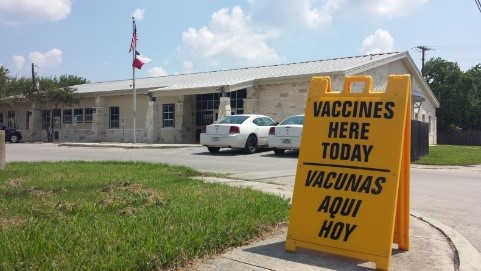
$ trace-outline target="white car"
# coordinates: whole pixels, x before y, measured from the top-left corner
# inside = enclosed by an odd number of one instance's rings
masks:
[[[268,141],[269,148],[273,148],[276,155],[282,155],[287,150],[300,150],[300,145],[304,119],[304,115],[294,115],[288,117],[282,121],[279,125],[271,128],[269,132]]]
[[[200,144],[206,146],[211,153],[217,153],[222,148],[244,149],[246,153],[250,154],[255,153],[258,148],[268,146],[268,135],[270,128],[278,124],[269,117],[264,115],[248,114],[241,114],[228,116],[212,124],[205,126],[200,135]]]

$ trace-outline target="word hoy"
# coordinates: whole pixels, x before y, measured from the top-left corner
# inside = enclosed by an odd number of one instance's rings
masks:
[[[336,222],[329,220],[324,220],[324,221],[319,232],[318,236],[322,238],[328,238],[333,240],[337,240],[342,237],[342,239],[344,242],[348,241],[349,237],[357,227],[357,225],[352,225],[348,223],[340,222]]]

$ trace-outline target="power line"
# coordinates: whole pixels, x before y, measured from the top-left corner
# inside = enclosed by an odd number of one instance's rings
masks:
[[[446,45],[434,46],[435,45],[429,47],[438,50],[457,50],[462,51],[477,50],[481,50],[481,45]]]
[[[410,52],[412,50],[421,51],[422,55],[421,56],[421,73],[424,73],[424,67],[425,59],[427,55],[426,51],[434,50],[439,51],[455,51],[459,52],[464,51],[468,52],[469,51],[476,51],[481,50],[481,44],[475,45],[440,45],[420,46],[408,48]],[[462,55],[465,57],[461,59],[457,58],[458,61],[464,61],[475,62],[481,64],[481,59],[478,54],[468,53]]]
[[[475,1],[480,12],[481,12],[481,4],[480,0],[475,0]]]

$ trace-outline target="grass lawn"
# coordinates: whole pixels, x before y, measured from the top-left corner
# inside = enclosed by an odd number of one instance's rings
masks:
[[[437,145],[429,147],[429,155],[418,160],[414,162],[414,164],[435,165],[461,165],[459,166],[477,165],[481,164],[481,146],[464,146],[442,145]]]
[[[185,167],[133,162],[73,162],[62,162],[8,163],[0,175],[0,270],[157,270],[172,269],[184,266],[194,259],[223,251],[228,247],[240,245],[287,220],[290,207],[288,200],[249,189],[237,188],[191,180],[200,173]]]

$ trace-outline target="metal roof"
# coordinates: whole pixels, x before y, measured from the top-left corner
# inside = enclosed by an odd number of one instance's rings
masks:
[[[140,78],[136,78],[136,90],[142,91],[163,92],[169,92],[179,90],[190,90],[210,88],[217,88],[221,86],[227,86],[231,90],[237,86],[241,86],[247,83],[254,83],[255,81],[318,75],[329,75],[341,73],[345,74],[354,71],[376,67],[398,59],[408,57],[408,52],[392,52],[394,53],[375,54],[313,61],[285,64],[244,68],[185,74],[172,75],[156,77]],[[79,94],[119,92],[132,90],[132,79],[124,80],[92,83],[74,86]]]

